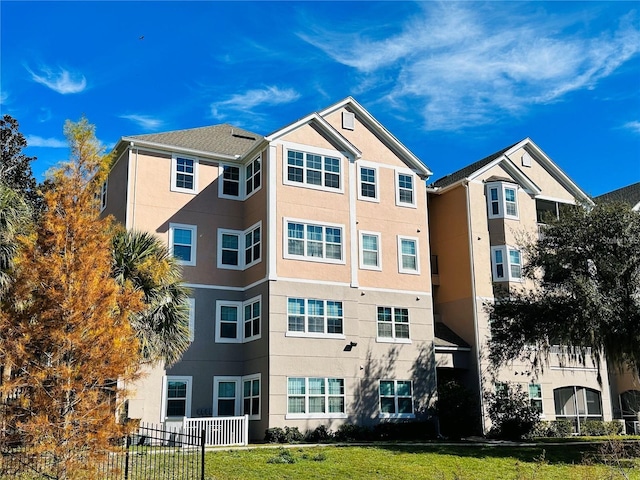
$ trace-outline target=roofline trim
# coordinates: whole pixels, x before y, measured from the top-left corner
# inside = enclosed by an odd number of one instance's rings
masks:
[[[183,153],[200,157],[204,157],[219,160],[237,162],[241,158],[240,156],[211,152],[202,151],[188,148],[165,144],[140,140],[130,137],[122,137],[114,149],[117,150],[122,145],[127,146],[125,147],[138,146],[147,147],[160,150],[166,150],[170,152]]]

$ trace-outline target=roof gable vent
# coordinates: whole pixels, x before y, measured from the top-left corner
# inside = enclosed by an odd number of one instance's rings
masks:
[[[531,155],[527,152],[524,152],[521,159],[522,161],[522,166],[527,167],[531,167],[532,163],[532,159]]]
[[[352,112],[343,111],[342,114],[342,128],[345,129],[350,130],[354,130],[355,128],[355,114]]]

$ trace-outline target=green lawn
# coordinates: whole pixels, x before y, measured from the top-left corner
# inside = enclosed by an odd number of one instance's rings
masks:
[[[434,444],[425,446],[376,445],[368,446],[336,446],[332,445],[316,447],[300,446],[285,448],[261,448],[242,450],[208,452],[206,456],[205,478],[209,480],[294,479],[364,479],[368,480],[415,479],[450,479],[454,480],[495,479],[521,480],[558,479],[592,480],[624,478],[640,480],[640,458],[623,461],[622,468],[611,465],[612,459],[606,461],[602,458],[600,446],[589,444],[552,446],[518,447],[465,445],[447,446]]]

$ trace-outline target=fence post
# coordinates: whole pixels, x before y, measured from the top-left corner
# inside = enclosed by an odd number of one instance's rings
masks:
[[[126,447],[125,456],[125,463],[124,480],[128,480],[129,470],[129,448],[131,444],[131,435],[127,435],[125,442]]]
[[[244,432],[243,445],[248,445],[248,441],[249,421],[249,417],[246,413],[244,416]]]
[[[200,445],[201,451],[201,480],[205,480],[205,450],[206,434],[206,430],[203,428],[201,431]]]

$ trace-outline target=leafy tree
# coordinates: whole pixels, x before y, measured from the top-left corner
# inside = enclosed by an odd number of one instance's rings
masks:
[[[566,209],[560,219],[549,220],[541,239],[526,246],[528,262],[524,269],[524,276],[536,285],[532,290],[513,290],[496,301],[495,305],[488,307],[492,320],[492,337],[490,343],[490,355],[495,364],[500,365],[516,358],[528,358],[536,368],[543,368],[551,345],[571,346],[568,357],[584,364],[590,351],[595,361],[606,358],[611,366],[640,372],[640,213],[632,211],[626,203],[603,203],[592,208],[580,207]]]
[[[492,424],[492,429],[491,434],[496,437],[511,440],[518,440],[529,434],[540,421],[540,414],[530,403],[528,393],[523,391],[521,385],[517,384],[501,384],[501,388],[497,391],[485,394],[488,406],[488,414]]]
[[[168,365],[175,364],[189,346],[189,313],[186,301],[190,291],[182,285],[181,269],[165,244],[152,234],[144,232],[128,231],[120,227],[113,237],[113,276],[120,285],[130,285],[136,290],[142,292],[145,309],[133,315],[130,320],[140,343],[140,350],[143,361],[152,363],[161,360]]]
[[[32,173],[31,164],[36,158],[27,156],[21,151],[28,146],[26,140],[19,130],[19,125],[18,121],[6,113],[0,121],[1,141],[2,155],[0,167],[0,181],[10,188],[22,194],[27,202],[33,206],[39,203],[39,195],[36,189],[36,181]]]
[[[50,460],[48,478],[79,478],[96,465],[95,458],[106,451],[113,437],[122,434],[125,427],[115,423],[114,404],[122,393],[115,380],[134,380],[139,363],[139,344],[128,318],[144,309],[141,296],[128,285],[118,284],[112,276],[112,253],[105,245],[110,245],[112,232],[111,220],[99,218],[95,194],[104,177],[107,160],[97,143],[92,126],[83,118],[79,123],[66,122],[65,130],[71,149],[71,161],[53,174],[52,188],[45,193],[45,209],[32,235],[18,237],[20,251],[16,257],[14,279],[0,309],[0,362],[5,367],[0,388],[0,399],[5,403],[4,438],[8,431],[30,447],[30,453],[36,456],[44,455]]]
[[[10,275],[14,265],[13,261],[18,249],[16,237],[20,234],[26,232],[30,224],[31,216],[31,212],[28,206],[20,194],[0,181],[0,297],[9,284],[11,279]]]

